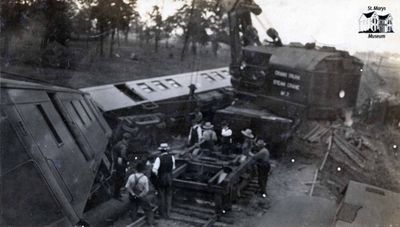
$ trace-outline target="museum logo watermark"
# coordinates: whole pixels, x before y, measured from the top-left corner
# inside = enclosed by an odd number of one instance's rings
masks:
[[[386,12],[386,7],[376,6],[367,6],[368,11],[362,14],[359,19],[359,33],[367,33],[369,38],[386,38],[386,33],[394,33],[393,26],[393,18],[390,12]]]

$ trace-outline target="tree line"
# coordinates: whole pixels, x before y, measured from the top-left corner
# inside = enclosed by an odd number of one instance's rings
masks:
[[[141,42],[143,41],[147,43],[153,42],[155,52],[159,50],[160,40],[165,39],[166,47],[174,31],[179,32],[183,45],[181,53],[182,59],[189,48],[195,55],[199,45],[205,45],[211,42],[215,54],[219,47],[219,42],[226,42],[227,38],[226,19],[218,4],[213,0],[174,0],[182,3],[174,15],[163,18],[160,6],[154,6],[147,16],[149,19],[142,18],[137,10],[137,0],[1,0],[0,19],[1,38],[3,42],[1,56],[7,56],[12,42],[21,33],[29,31],[40,39],[40,49],[44,50],[52,43],[57,43],[67,48],[73,40],[86,40],[86,43],[93,41],[98,42],[99,48],[98,55],[112,57],[116,38],[124,35],[126,42],[130,33],[135,33]],[[105,53],[105,45],[109,46],[109,52]]]

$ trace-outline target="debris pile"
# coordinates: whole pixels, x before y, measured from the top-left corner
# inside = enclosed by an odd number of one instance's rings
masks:
[[[344,122],[340,121],[330,122],[326,122],[309,121],[303,123],[298,130],[292,146],[303,155],[321,160],[319,163],[319,167],[316,172],[314,181],[328,187],[333,194],[337,196],[343,190],[350,180],[353,180],[383,187],[396,191],[400,190],[398,170],[400,169],[400,164],[393,161],[393,153],[397,160],[397,153],[392,152],[395,141],[400,141],[399,133],[395,133],[396,129],[390,131],[390,126],[366,125],[360,122],[356,122],[352,127],[345,126]],[[390,142],[383,141],[383,138],[390,139]],[[313,195],[314,186],[309,194]],[[317,186],[315,190],[319,190]]]

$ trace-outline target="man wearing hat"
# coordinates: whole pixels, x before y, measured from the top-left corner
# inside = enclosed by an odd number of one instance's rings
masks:
[[[126,132],[127,133],[123,133],[122,140],[119,141],[112,149],[114,160],[115,171],[114,174],[114,198],[120,199],[121,195],[120,190],[124,183],[127,164],[127,151],[129,142],[131,138],[131,134]]]
[[[267,196],[266,187],[270,170],[270,161],[269,163],[270,157],[270,153],[266,147],[265,146],[266,144],[263,139],[259,139],[256,143],[256,147],[258,151],[252,158],[256,162],[258,175],[258,183],[260,188],[261,194],[261,196],[265,198]]]
[[[213,151],[214,149],[214,145],[217,140],[217,137],[216,133],[213,128],[215,127],[209,122],[206,122],[203,126],[203,132],[201,140],[201,145],[200,147],[204,149],[209,149],[207,150]]]
[[[146,168],[146,164],[142,162],[137,164],[135,173],[132,173],[129,177],[125,186],[129,194],[129,198],[131,207],[131,217],[132,221],[136,221],[138,208],[141,206],[147,218],[147,223],[150,227],[154,225],[154,216],[151,205],[149,195],[148,197],[149,191],[149,181],[148,177],[144,173]]]
[[[152,172],[157,176],[159,196],[160,196],[160,207],[161,217],[168,218],[170,214],[172,199],[172,172],[175,167],[175,159],[173,155],[169,153],[170,148],[167,143],[161,143],[158,150],[162,152],[159,157],[156,158],[152,168]]]
[[[254,136],[251,129],[244,129],[246,130],[242,130],[241,132],[244,138],[243,143],[241,147],[242,151],[242,154],[247,157],[250,156],[251,153],[253,148],[253,142]]]

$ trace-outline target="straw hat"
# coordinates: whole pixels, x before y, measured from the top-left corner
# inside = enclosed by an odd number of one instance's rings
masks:
[[[206,122],[202,127],[204,128],[202,129],[212,129],[214,127],[210,122]]]
[[[252,135],[252,130],[250,129],[245,129],[247,130],[243,130],[241,131],[242,135],[243,135],[251,139],[255,138],[254,137],[253,133]]]
[[[169,143],[161,143],[158,149],[158,150],[162,151],[166,151],[170,150],[170,148],[168,144]]]

